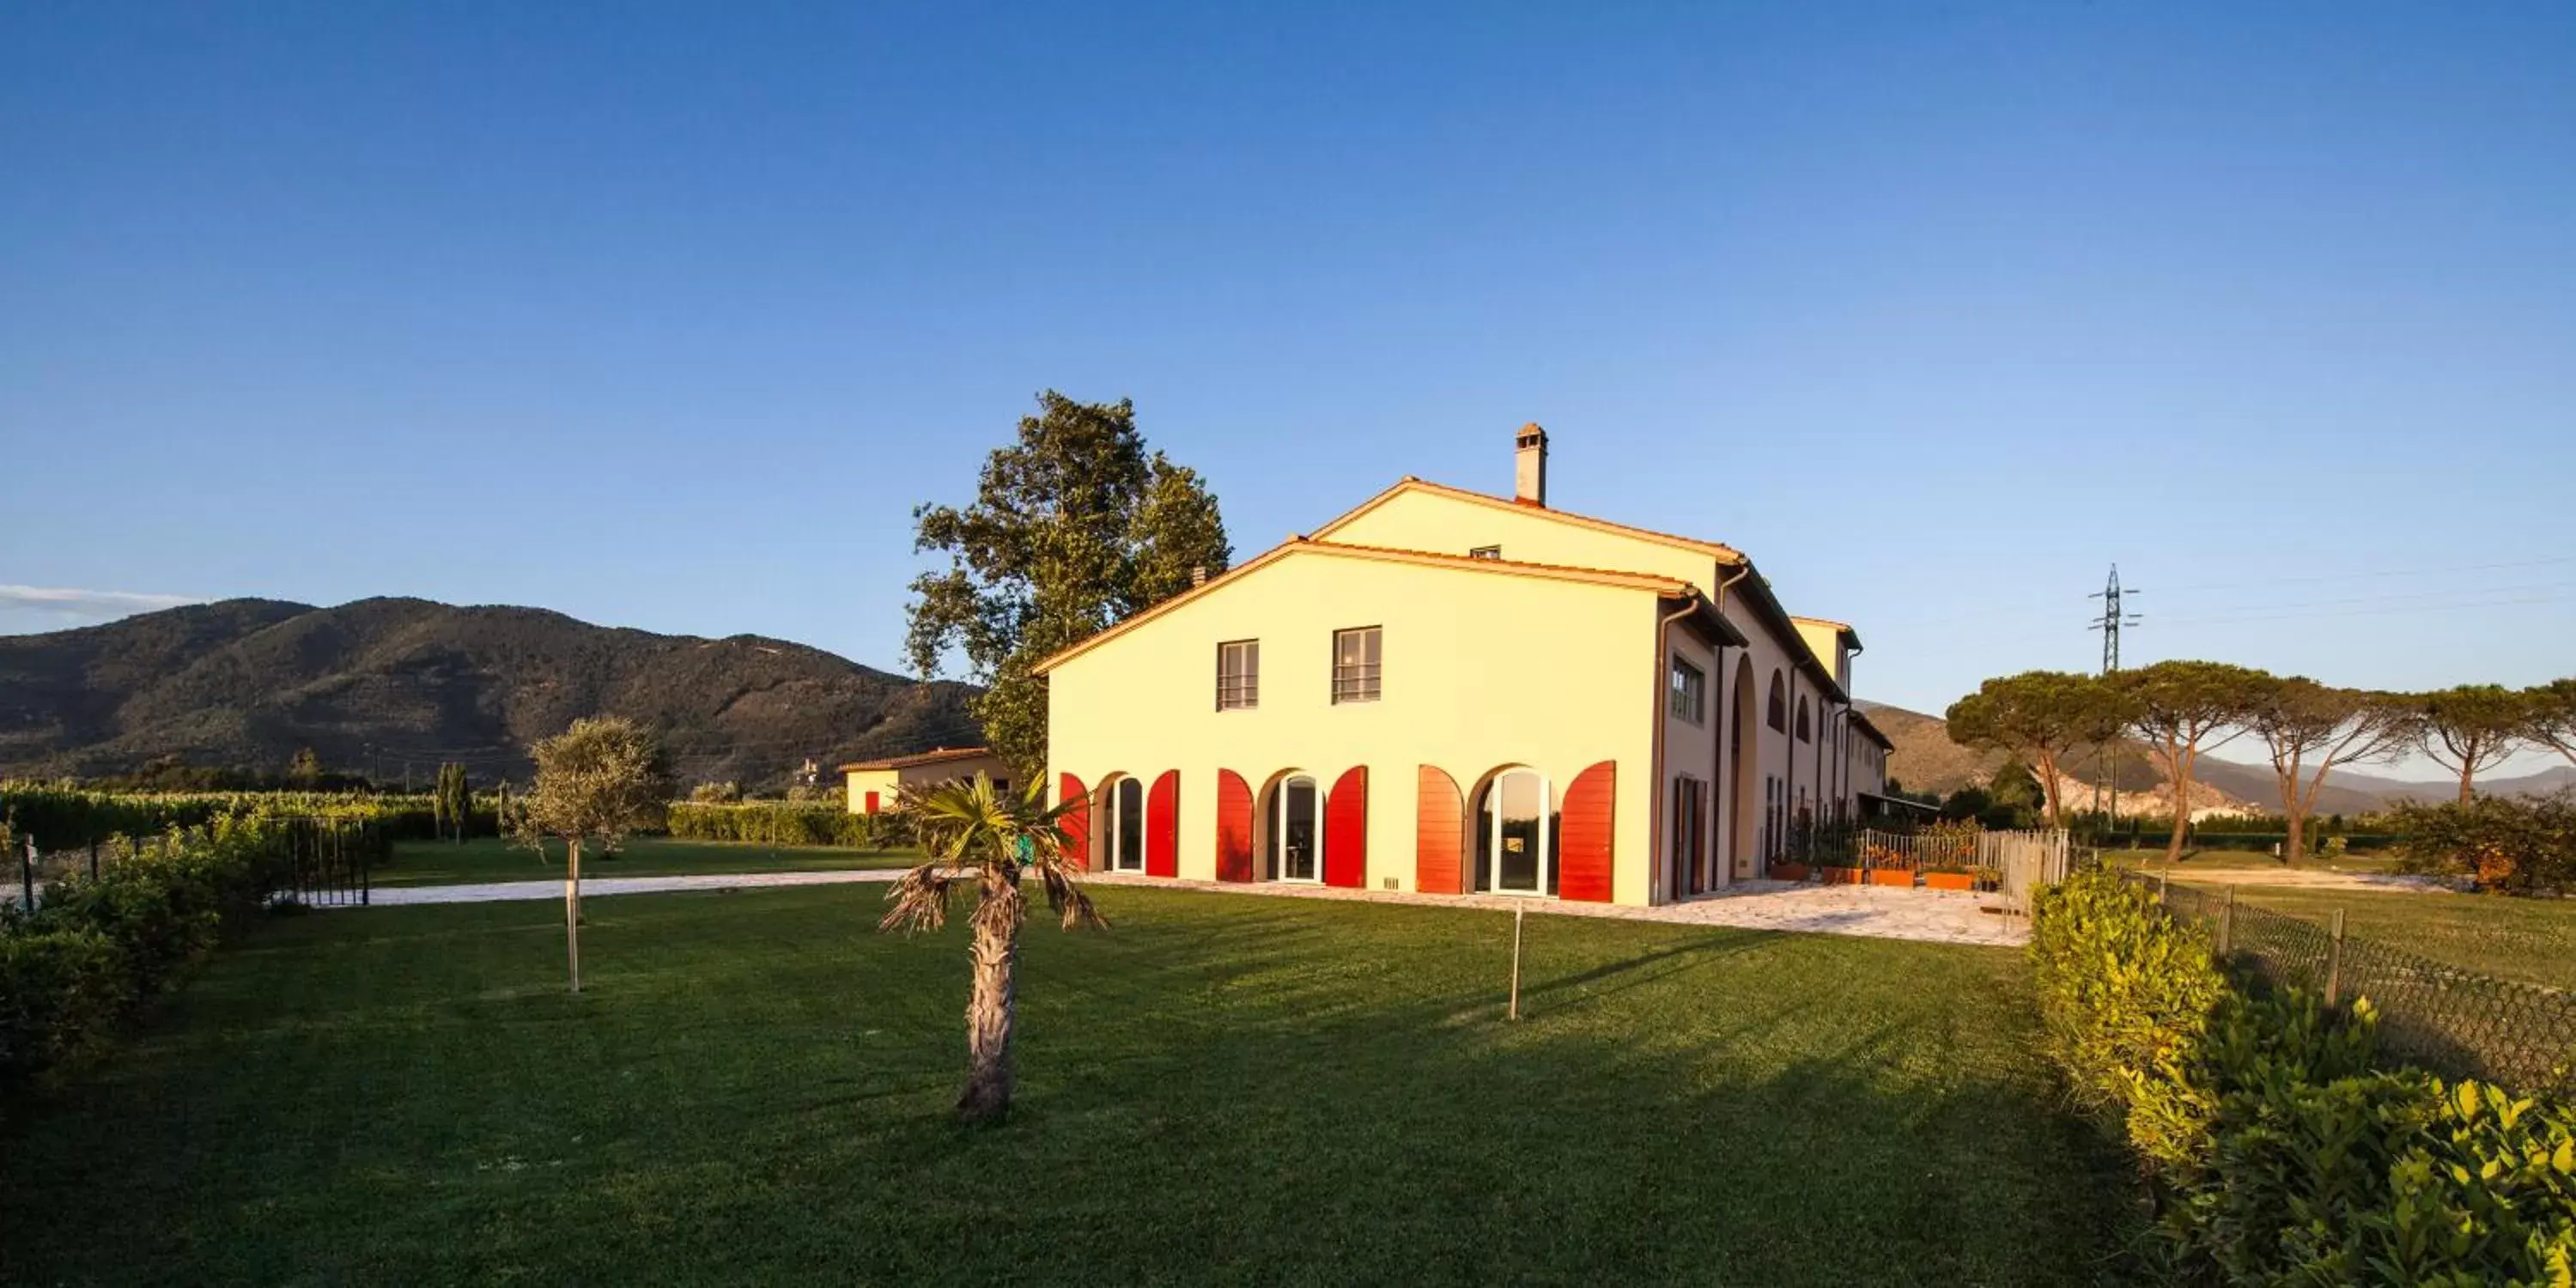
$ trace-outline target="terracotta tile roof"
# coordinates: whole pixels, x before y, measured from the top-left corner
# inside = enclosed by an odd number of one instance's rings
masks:
[[[1396,484],[1319,528],[1314,535],[1321,538],[1405,491],[1421,491],[1488,506],[1548,516],[1567,523],[1636,537],[1709,554],[1723,562],[1738,563],[1746,561],[1741,552],[1724,544],[1626,524],[1407,476]]]
[[[1515,575],[1628,587],[1676,597],[1700,593],[1692,584],[1662,574],[1588,568],[1316,540],[1300,535],[1183,593],[1158,604],[1041,661],[1031,670],[1041,676],[1065,661],[1249,573],[1294,554],[1311,554],[1380,560],[1496,575]]]
[[[988,748],[982,747],[964,748],[938,748],[931,751],[840,765],[839,772],[897,770],[949,762],[986,757],[993,754]]]

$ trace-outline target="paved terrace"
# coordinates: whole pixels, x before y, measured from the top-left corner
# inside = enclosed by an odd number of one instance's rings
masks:
[[[1239,884],[1095,873],[1086,882],[1106,886],[1141,886],[1247,896],[1327,899],[1507,911],[1523,906],[1540,913],[1990,946],[2015,946],[2027,941],[2027,922],[1984,910],[1991,897],[1964,893],[1752,881],[1682,903],[1650,908],[1526,899],[1499,895],[1452,896],[1267,883]],[[890,881],[898,870],[863,870],[600,878],[583,882],[584,899],[626,894],[805,886]],[[540,880],[439,886],[377,887],[371,892],[374,906],[549,900],[563,897],[561,881]]]

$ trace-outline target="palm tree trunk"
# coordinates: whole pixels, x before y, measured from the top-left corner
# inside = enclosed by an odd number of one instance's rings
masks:
[[[989,866],[984,875],[978,905],[973,917],[970,950],[973,972],[970,999],[966,1014],[969,1051],[968,1081],[956,1108],[961,1119],[970,1122],[996,1122],[1007,1116],[1012,1090],[1011,1038],[1015,1016],[1014,975],[1017,936],[1023,914],[1023,898],[1016,881],[1005,882],[998,871]]]
[[[580,919],[579,888],[579,875],[581,843],[577,836],[568,842],[567,875],[565,891],[567,942],[570,992],[577,994],[581,991],[579,964],[578,930]]]

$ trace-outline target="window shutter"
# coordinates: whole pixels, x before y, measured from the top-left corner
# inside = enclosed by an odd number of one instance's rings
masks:
[[[1158,777],[1150,789],[1147,806],[1145,871],[1150,876],[1177,877],[1177,848],[1179,789],[1178,770],[1169,770]]]
[[[1067,856],[1075,870],[1088,870],[1090,816],[1087,789],[1079,778],[1069,773],[1060,775],[1059,802],[1080,802],[1074,809],[1060,817],[1059,827],[1064,836]]]
[[[1218,773],[1218,800],[1216,826],[1216,877],[1220,882],[1251,882],[1254,878],[1253,796],[1246,780],[1234,771],[1220,769]]]
[[[1466,838],[1462,795],[1454,779],[1437,766],[1419,766],[1417,794],[1417,869],[1415,887],[1420,892],[1447,894],[1464,893]]]
[[[1367,766],[1355,766],[1344,773],[1334,785],[1325,805],[1325,885],[1360,889],[1367,881]]]
[[[1557,860],[1559,898],[1570,901],[1605,902],[1612,901],[1615,806],[1615,762],[1602,762],[1583,771],[1566,790],[1563,803]]]

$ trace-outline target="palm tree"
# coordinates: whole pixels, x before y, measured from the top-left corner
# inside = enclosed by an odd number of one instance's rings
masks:
[[[1019,936],[1028,909],[1020,886],[1023,870],[1035,869],[1063,929],[1107,926],[1075,879],[1076,859],[1067,855],[1062,819],[1084,807],[1080,799],[1047,805],[1042,782],[1034,779],[1017,795],[1000,790],[981,772],[971,781],[901,789],[895,810],[909,820],[927,859],[898,877],[886,897],[891,906],[878,929],[935,930],[945,925],[953,890],[970,881],[978,890],[971,921],[972,988],[966,1013],[969,1061],[968,1079],[956,1112],[968,1122],[996,1122],[1007,1115],[1012,1088],[1011,1039],[1015,1013],[1014,974]]]

